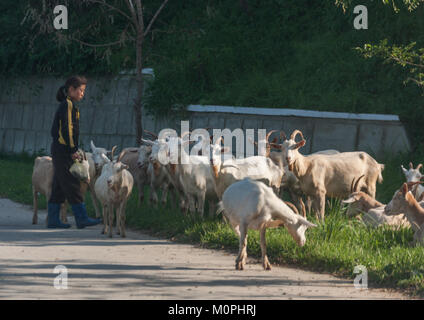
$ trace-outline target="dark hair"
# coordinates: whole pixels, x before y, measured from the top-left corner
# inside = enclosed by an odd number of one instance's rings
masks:
[[[77,88],[82,85],[86,85],[87,84],[87,80],[85,77],[81,76],[72,76],[66,80],[65,85],[62,86],[58,89],[56,97],[57,101],[61,102],[65,100],[67,95],[67,92],[70,86],[74,87],[72,88]]]

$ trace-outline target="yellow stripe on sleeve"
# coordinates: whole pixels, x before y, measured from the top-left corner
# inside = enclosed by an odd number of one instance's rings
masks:
[[[72,114],[72,108],[73,108],[71,100],[68,97],[67,101],[68,105],[68,127],[69,139],[70,147],[74,149],[75,145],[73,139],[73,134],[72,136],[73,131]]]

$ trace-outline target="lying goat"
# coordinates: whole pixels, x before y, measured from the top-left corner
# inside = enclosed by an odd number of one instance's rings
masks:
[[[411,225],[412,230],[415,232],[414,237],[413,244],[424,244],[423,234],[424,226],[424,212],[423,203],[419,203],[412,194],[411,189],[415,184],[423,183],[424,181],[419,181],[417,182],[404,183],[399,191],[396,192],[393,198],[390,202],[385,208],[384,212],[388,215],[396,214],[396,212],[404,212],[406,217]]]
[[[355,181],[353,178],[351,188],[351,193],[348,199],[342,201],[343,203],[348,204],[347,216],[350,217],[356,216],[361,213],[364,213],[361,218],[357,217],[363,221],[366,225],[376,227],[384,225],[388,225],[397,227],[402,226],[408,227],[409,224],[404,215],[400,211],[395,215],[389,216],[384,213],[385,207],[386,205],[378,201],[362,191],[358,191],[358,184],[363,175]]]

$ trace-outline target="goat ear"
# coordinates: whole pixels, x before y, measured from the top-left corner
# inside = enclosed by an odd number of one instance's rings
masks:
[[[401,168],[405,175],[407,172],[409,171],[405,169],[403,165],[401,165]]]
[[[294,147],[294,149],[297,149],[304,146],[306,144],[306,140],[301,140],[301,141],[297,143]]]
[[[305,218],[304,218],[300,216],[298,218],[301,223],[302,224],[308,227],[317,227],[317,225],[310,222]]]
[[[152,145],[155,143],[153,141],[144,139],[142,137],[141,142],[143,144],[148,145]]]
[[[270,143],[270,146],[273,148],[277,149],[282,150],[282,145],[274,143]]]
[[[93,140],[90,141],[91,150],[94,152],[96,148],[93,142]]]
[[[408,191],[408,187],[407,183],[404,183],[402,187],[402,192],[404,196],[406,195]]]
[[[342,203],[347,204],[349,204],[355,202],[356,200],[354,196],[349,197],[348,199],[344,200],[342,200]]]

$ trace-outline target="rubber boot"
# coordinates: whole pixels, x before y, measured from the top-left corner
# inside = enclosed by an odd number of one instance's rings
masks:
[[[47,227],[50,228],[69,228],[72,226],[69,224],[62,223],[59,217],[60,212],[61,204],[48,202],[48,223]]]
[[[101,221],[100,219],[93,219],[88,217],[84,202],[79,204],[77,204],[71,205],[72,211],[73,211],[76,223],[78,229],[81,229],[89,226],[93,226],[98,224],[102,222]]]

